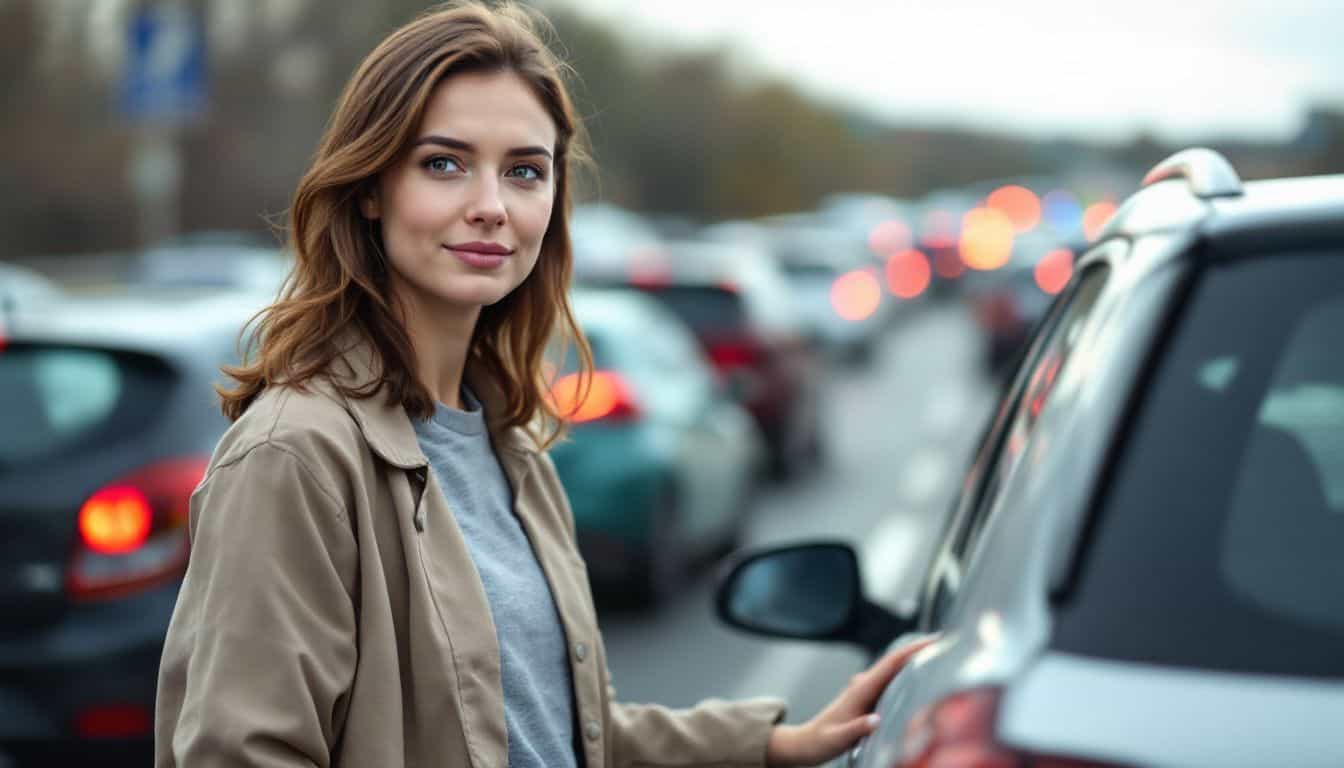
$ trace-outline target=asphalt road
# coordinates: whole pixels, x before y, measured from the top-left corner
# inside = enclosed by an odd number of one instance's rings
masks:
[[[979,368],[981,343],[973,323],[957,305],[944,305],[910,311],[887,333],[871,368],[834,370],[829,381],[829,459],[825,468],[788,483],[765,487],[753,506],[744,545],[751,547],[820,538],[847,540],[859,550],[869,596],[892,607],[913,600],[935,536],[939,533],[974,443],[993,405],[995,390]],[[789,701],[789,722],[802,722],[820,710],[854,673],[866,666],[863,652],[848,647],[754,637],[724,626],[713,616],[714,564],[708,564],[689,577],[684,592],[656,612],[642,613],[628,608],[598,607],[614,683],[621,699],[683,707],[709,697],[734,698],[769,695]]]

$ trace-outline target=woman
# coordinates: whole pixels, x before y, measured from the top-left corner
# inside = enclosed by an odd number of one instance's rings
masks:
[[[584,565],[576,552],[571,514],[546,449],[561,421],[544,396],[541,353],[557,324],[588,355],[565,300],[572,262],[567,225],[571,169],[579,154],[579,127],[555,62],[520,11],[472,6],[433,11],[390,35],[363,63],[348,86],[292,206],[289,226],[297,265],[284,294],[260,318],[254,362],[228,371],[239,384],[221,395],[232,424],[191,504],[192,557],[164,647],[156,716],[156,765],[515,766],[804,765],[836,756],[875,725],[865,714],[903,659],[891,656],[855,680],[818,718],[801,726],[781,726],[782,706],[772,701],[708,702],[686,711],[614,703]]]

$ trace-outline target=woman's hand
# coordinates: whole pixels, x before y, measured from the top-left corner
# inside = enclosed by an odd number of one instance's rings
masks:
[[[823,710],[810,721],[801,725],[783,725],[774,727],[768,742],[766,762],[770,768],[817,765],[840,755],[850,748],[861,738],[874,732],[878,724],[878,715],[870,714],[882,692],[913,655],[935,640],[932,636],[907,645],[886,655],[865,671],[854,676],[847,687]]]

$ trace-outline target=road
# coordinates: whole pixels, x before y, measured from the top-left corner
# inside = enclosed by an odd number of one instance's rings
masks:
[[[829,459],[826,468],[792,482],[764,487],[753,506],[743,545],[754,547],[814,538],[842,539],[859,549],[869,596],[890,607],[913,600],[934,539],[938,535],[979,432],[993,405],[995,390],[979,371],[980,343],[973,322],[959,307],[946,305],[908,312],[885,337],[873,365],[866,370],[835,370],[829,383]],[[655,613],[598,607],[613,680],[621,700],[688,706],[708,697],[779,696],[789,702],[788,722],[802,722],[820,710],[866,661],[862,652],[847,647],[753,637],[724,626],[713,616],[713,563],[690,575],[685,591]]]

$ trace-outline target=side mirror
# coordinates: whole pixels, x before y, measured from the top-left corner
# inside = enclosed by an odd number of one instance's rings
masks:
[[[865,599],[856,552],[847,543],[818,542],[744,554],[729,562],[717,592],[717,611],[724,623],[753,633],[782,638],[852,642],[875,654],[880,653],[893,638],[912,629],[914,624]]]

